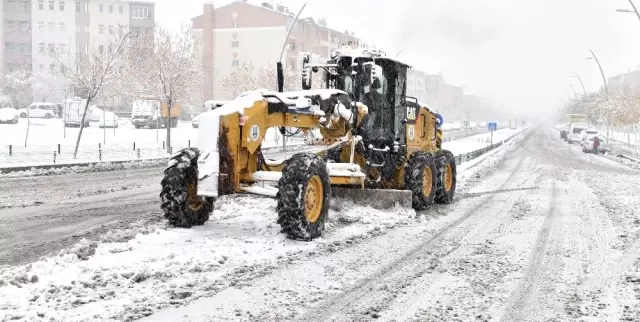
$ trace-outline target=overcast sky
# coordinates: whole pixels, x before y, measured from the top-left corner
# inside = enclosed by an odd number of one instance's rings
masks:
[[[573,92],[569,85],[570,80],[580,95],[581,89],[578,79],[572,78],[574,68],[583,79],[588,91],[594,91],[603,85],[596,63],[592,60],[585,60],[592,48],[600,60],[607,78],[640,65],[640,22],[634,14],[614,12],[616,8],[631,8],[627,0],[396,0],[310,0],[302,16],[326,17],[329,27],[342,31],[348,29],[394,56],[401,50],[400,58],[416,68],[432,73],[442,72],[449,83],[465,86],[465,91],[479,95],[499,106],[520,111],[551,111],[561,106]],[[156,19],[161,24],[174,28],[201,12],[203,1],[193,0],[156,0]],[[297,10],[304,0],[283,1]],[[232,1],[227,0],[213,1],[217,7]]]

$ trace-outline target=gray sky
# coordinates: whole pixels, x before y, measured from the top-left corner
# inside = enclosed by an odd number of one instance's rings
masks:
[[[603,84],[596,64],[593,60],[585,60],[591,48],[599,57],[607,78],[640,64],[640,22],[634,14],[614,12],[616,8],[631,8],[626,0],[418,0],[310,0],[302,16],[326,17],[329,27],[342,31],[348,29],[386,51],[388,55],[394,55],[401,49],[400,58],[416,68],[432,73],[443,72],[448,82],[458,85],[465,85],[465,91],[476,94],[494,103],[516,111],[533,111],[537,114],[555,109],[568,99],[566,93],[573,94],[568,82],[572,81],[576,91],[581,92],[580,83],[572,77],[574,69],[580,74],[588,91],[597,89]],[[193,0],[156,0],[157,22],[172,28],[200,13],[203,1]],[[299,7],[303,0],[285,0],[293,10]],[[227,4],[229,0],[215,1],[216,6]]]

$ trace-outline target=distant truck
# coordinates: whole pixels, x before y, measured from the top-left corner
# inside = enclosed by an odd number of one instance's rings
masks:
[[[509,128],[512,129],[517,129],[518,123],[517,124],[517,119],[509,119]]]
[[[84,111],[86,104],[86,100],[78,97],[74,98],[68,99],[64,101],[63,112],[63,121],[65,127],[80,127],[82,123],[82,119]],[[95,105],[90,106],[84,121],[84,127],[89,127],[91,119],[91,112],[95,106]]]
[[[147,127],[152,128],[158,128],[170,126],[172,128],[176,128],[181,114],[181,106],[178,104],[173,104],[170,113],[166,103],[154,98],[145,98],[133,102],[131,106],[132,110],[132,124],[137,128]]]
[[[588,116],[584,114],[567,114],[567,123],[564,129],[561,130],[560,134],[561,138],[565,140],[570,143],[572,142],[571,136],[573,135],[572,131],[576,131],[581,128],[584,129],[588,128]],[[578,124],[581,126],[575,127],[574,125]]]

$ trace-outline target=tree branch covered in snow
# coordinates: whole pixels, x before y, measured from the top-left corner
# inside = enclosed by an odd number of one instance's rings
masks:
[[[236,68],[220,82],[226,98],[234,98],[244,92],[259,89],[265,89],[273,91],[277,91],[277,75],[275,66],[265,66],[257,70],[252,63],[244,63]],[[299,90],[301,87],[301,77],[299,73],[288,70],[284,72],[285,76],[284,83],[284,90],[287,91]]]
[[[58,87],[56,85],[64,81],[60,75],[56,75],[49,72],[40,72],[33,75],[32,87],[34,99],[38,101],[46,102]]]
[[[74,158],[76,157],[84,126],[87,112],[93,100],[100,94],[112,93],[117,92],[126,93],[125,89],[118,89],[118,87],[126,86],[126,81],[124,81],[122,72],[129,62],[127,54],[130,42],[130,32],[117,37],[107,36],[92,45],[87,52],[58,54],[51,53],[60,68],[59,72],[74,85],[75,95],[85,99],[85,104],[79,132],[74,151]]]
[[[19,70],[5,75],[5,92],[10,96],[13,101],[15,108],[23,108],[28,106],[32,101],[32,91],[31,87],[33,82],[33,77],[31,73],[23,70]]]
[[[640,88],[622,87],[614,90],[610,89],[609,96],[603,89],[594,93],[590,93],[585,97],[575,99],[568,103],[565,107],[566,114],[575,113],[587,114],[592,122],[605,125],[624,125],[637,124],[640,120]]]

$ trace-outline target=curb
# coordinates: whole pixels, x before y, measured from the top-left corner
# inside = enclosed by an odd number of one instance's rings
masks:
[[[168,156],[163,158],[158,158],[146,159],[134,160],[112,161],[102,161],[88,162],[68,163],[62,164],[42,165],[24,166],[10,167],[6,167],[0,168],[0,174],[6,174],[14,172],[23,171],[28,171],[34,169],[44,170],[65,168],[78,167],[87,167],[99,165],[104,165],[121,164],[137,162],[150,161],[168,161]]]

